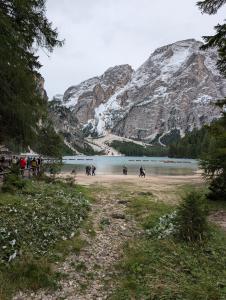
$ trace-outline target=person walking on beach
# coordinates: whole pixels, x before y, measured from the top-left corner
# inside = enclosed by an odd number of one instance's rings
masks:
[[[93,164],[92,169],[92,176],[93,176],[97,175],[95,174],[96,168]]]
[[[139,178],[140,177],[144,177],[145,179],[145,170],[141,165],[140,170]]]
[[[125,165],[123,168],[123,175],[127,175],[128,171],[127,167]]]
[[[91,167],[90,166],[86,166],[86,175],[89,176],[91,175]]]

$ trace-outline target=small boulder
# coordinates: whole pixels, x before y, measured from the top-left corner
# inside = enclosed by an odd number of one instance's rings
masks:
[[[110,216],[112,216],[112,218],[117,219],[126,219],[126,216],[124,214],[120,213],[114,213]]]

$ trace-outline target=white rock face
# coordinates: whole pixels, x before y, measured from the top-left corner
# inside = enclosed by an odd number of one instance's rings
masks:
[[[108,69],[103,75],[99,77],[95,77],[83,82],[79,85],[70,87],[65,93],[63,98],[63,102],[65,106],[71,109],[76,115],[81,124],[84,125],[90,120],[98,119],[100,114],[102,110],[102,106],[110,99],[110,97],[116,93],[131,80],[131,77],[133,72],[132,68],[128,65],[122,65]]]
[[[108,69],[102,76],[90,79],[76,86],[70,88],[64,93],[63,104],[71,109],[82,126],[86,126],[91,132],[95,132],[99,136],[104,135],[108,132],[125,137],[150,141],[157,135],[162,135],[176,129],[183,133],[202,126],[220,117],[220,111],[213,105],[216,100],[226,96],[226,82],[219,73],[216,67],[217,55],[215,50],[200,51],[200,47],[203,43],[190,39],[162,47],[156,50],[143,65],[134,72],[128,64]]]

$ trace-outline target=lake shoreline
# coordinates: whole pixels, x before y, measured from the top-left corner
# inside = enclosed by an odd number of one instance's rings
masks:
[[[90,185],[95,184],[110,185],[118,183],[123,184],[129,184],[145,187],[150,187],[150,185],[163,186],[167,185],[187,184],[192,184],[203,183],[204,181],[200,171],[199,171],[192,175],[149,175],[145,178],[141,178],[137,175],[128,175],[106,174],[98,174],[95,176],[88,176],[84,174],[73,174],[66,172],[59,174],[58,177],[63,178],[71,177],[73,176],[76,183],[80,185]]]

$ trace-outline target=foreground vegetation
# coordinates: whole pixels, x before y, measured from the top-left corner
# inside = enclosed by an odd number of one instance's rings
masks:
[[[218,228],[210,225],[208,238],[198,242],[187,242],[175,237],[170,229],[170,222],[165,220],[170,220],[170,215],[175,212],[175,206],[158,201],[153,195],[143,195],[135,199],[130,203],[128,212],[135,218],[144,233],[126,244],[124,250],[124,257],[117,267],[118,272],[116,282],[118,286],[117,290],[111,297],[111,299],[123,300],[130,299],[181,299],[185,300],[202,299],[226,299],[226,272],[225,268],[226,260],[226,248],[225,250],[226,237],[225,233]],[[210,209],[214,208],[212,203]],[[163,234],[164,229],[166,234]]]
[[[30,289],[35,290],[39,288],[56,288],[57,280],[60,275],[53,270],[52,263],[61,260],[71,252],[75,252],[80,250],[84,243],[79,236],[79,230],[87,216],[89,209],[89,203],[86,196],[86,192],[83,188],[63,182],[25,181],[25,185],[22,185],[20,190],[15,193],[0,193],[0,212],[1,216],[0,237],[0,299],[7,299],[18,290]]]

